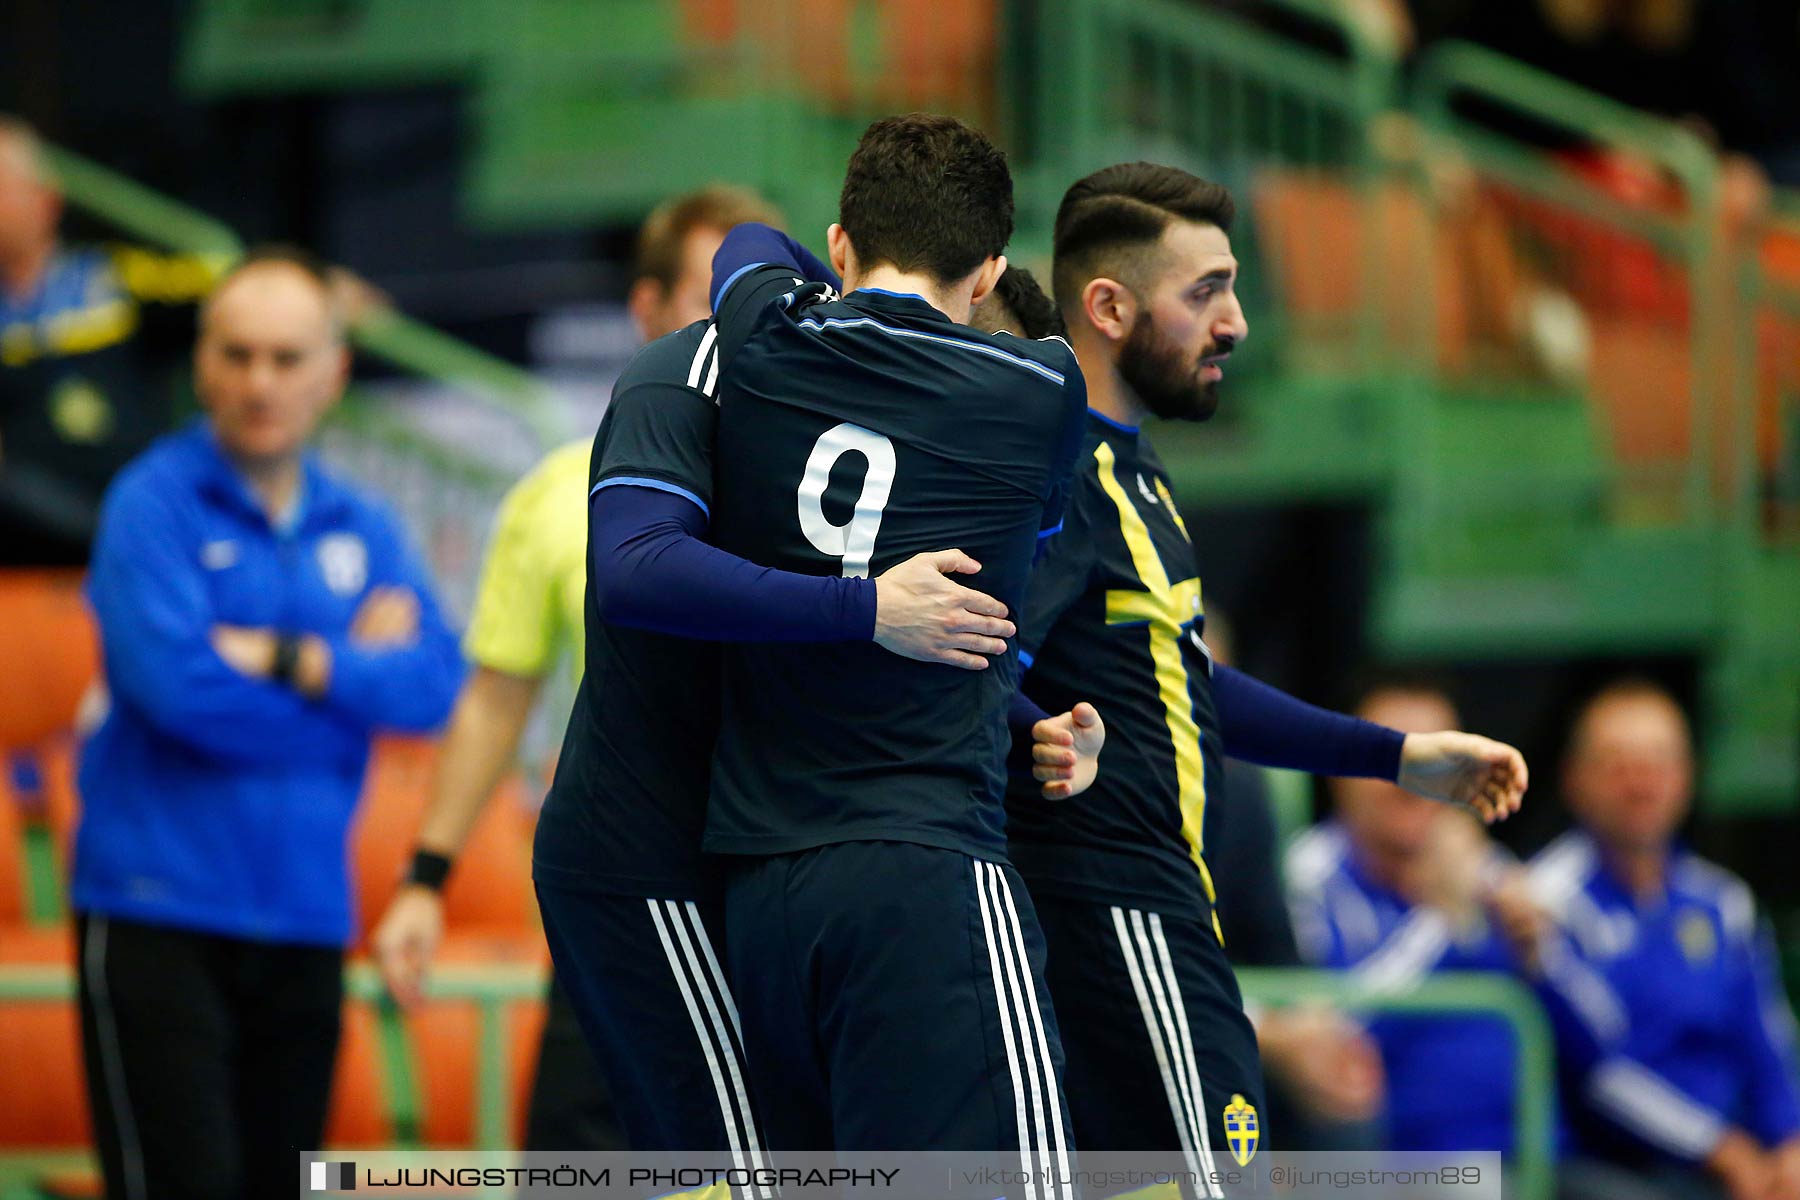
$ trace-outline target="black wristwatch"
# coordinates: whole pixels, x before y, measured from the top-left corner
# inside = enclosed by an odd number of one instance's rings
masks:
[[[451,859],[447,856],[420,849],[415,851],[405,879],[405,883],[421,885],[435,892],[441,891],[451,868]]]
[[[286,686],[294,686],[298,667],[301,643],[300,636],[288,633],[281,633],[276,636],[275,648],[271,669],[271,680]]]

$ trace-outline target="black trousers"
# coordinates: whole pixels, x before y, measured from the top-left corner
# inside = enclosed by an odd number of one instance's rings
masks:
[[[1062,1024],[1074,1134],[1084,1150],[1180,1152],[1190,1172],[1213,1182],[1266,1147],[1262,1070],[1255,1032],[1245,1014],[1235,975],[1210,924],[1198,919],[1056,896],[1039,889],[1037,908],[1048,950],[1048,986]],[[1192,1193],[1203,1200],[1223,1194],[1223,1188],[1204,1184]]]
[[[87,1089],[107,1195],[117,1200],[292,1197],[302,1182],[298,1154],[321,1146],[340,1029],[343,959],[339,948],[263,943],[85,913],[78,918],[79,992]]]
[[[610,894],[558,887],[539,879],[536,888],[556,974],[615,1101],[616,1116],[633,1151],[728,1152],[735,1166],[765,1168],[762,1134],[752,1110],[736,1007],[715,946],[717,921],[693,901]],[[752,1200],[764,1193],[750,1189]]]
[[[547,1012],[529,1104],[525,1141],[527,1151],[620,1151],[629,1148],[608,1086],[583,1035],[572,999],[553,973],[547,995]]]
[[[1014,869],[950,850],[905,843],[848,842],[782,855],[734,860],[728,869],[726,934],[733,979],[741,1000],[745,1038],[772,1145],[777,1151],[1016,1151],[1022,1171],[1067,1175],[1072,1162],[1061,1045],[1044,978],[1044,944],[1029,897]]]

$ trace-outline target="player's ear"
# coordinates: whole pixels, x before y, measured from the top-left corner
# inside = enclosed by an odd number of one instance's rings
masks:
[[[664,332],[659,311],[667,301],[667,291],[659,281],[649,276],[644,276],[635,281],[628,294],[627,310],[642,342],[649,342]]]
[[[1081,300],[1082,314],[1093,327],[1110,340],[1119,341],[1128,335],[1136,316],[1136,300],[1130,290],[1116,280],[1102,277],[1090,280],[1082,289]]]
[[[1003,254],[987,260],[978,270],[971,298],[971,307],[980,304],[993,290],[1007,266],[1007,259]]]
[[[840,223],[833,223],[827,230],[827,244],[829,264],[841,279],[847,279],[851,273],[849,269],[852,255],[852,249],[849,236]]]

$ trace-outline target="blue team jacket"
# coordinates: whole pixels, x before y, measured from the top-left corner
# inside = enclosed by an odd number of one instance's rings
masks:
[[[371,735],[379,729],[426,731],[438,726],[449,712],[463,669],[455,640],[432,596],[431,582],[391,511],[307,458],[296,517],[286,529],[273,528],[203,422],[159,440],[118,476],[103,505],[87,588],[101,631],[111,708],[83,750],[79,779],[84,808],[74,851],[73,903],[81,911],[266,941],[342,945],[350,936],[352,904],[347,877],[347,831],[364,775]],[[283,686],[241,676],[212,651],[208,630],[217,623],[316,633],[330,641],[334,662],[327,695],[314,702]],[[348,625],[370,587],[404,584],[420,597],[421,632],[409,647],[374,652],[349,643]]]
[[[1305,833],[1289,851],[1286,874],[1301,953],[1312,965],[1342,969],[1372,991],[1400,991],[1430,972],[1475,970],[1518,973],[1521,967],[1509,945],[1484,918],[1474,929],[1454,932],[1435,910],[1417,907],[1372,879],[1360,868],[1347,832],[1336,822],[1326,822]],[[1388,1016],[1371,1020],[1368,1030],[1380,1049],[1387,1078],[1386,1123],[1390,1148],[1417,1151],[1514,1150],[1516,1139],[1514,1120],[1516,1048],[1507,1026],[1497,1018],[1481,1016]],[[1543,970],[1532,986],[1553,1029],[1564,1063],[1571,1071],[1588,1071],[1597,1060],[1618,1061],[1624,1016],[1602,977],[1571,952],[1561,938],[1551,937],[1543,945]],[[1512,864],[1502,850],[1493,849],[1486,869],[1498,871]]]
[[[1575,954],[1599,972],[1623,1005],[1625,1021],[1618,1054],[1606,1056],[1583,1079],[1573,1115],[1580,1147],[1586,1152],[1629,1162],[1649,1160],[1696,1162],[1707,1154],[1727,1127],[1740,1127],[1770,1146],[1800,1135],[1800,1064],[1793,1013],[1780,983],[1773,938],[1743,880],[1683,849],[1674,849],[1663,894],[1652,898],[1634,897],[1610,871],[1593,837],[1577,829],[1554,841],[1531,862],[1532,889],[1561,925]]]

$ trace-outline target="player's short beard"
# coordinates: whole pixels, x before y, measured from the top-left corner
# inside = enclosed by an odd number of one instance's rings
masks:
[[[1217,383],[1200,379],[1202,355],[1191,357],[1178,344],[1161,334],[1149,312],[1142,312],[1121,347],[1117,367],[1120,374],[1136,395],[1156,417],[1167,420],[1205,421],[1214,415],[1218,405]],[[1210,345],[1204,353],[1212,353]]]

